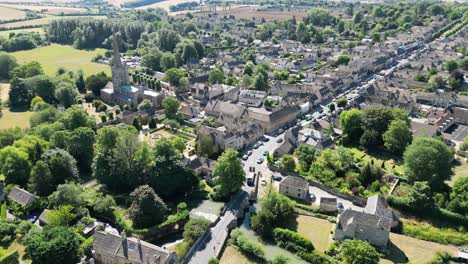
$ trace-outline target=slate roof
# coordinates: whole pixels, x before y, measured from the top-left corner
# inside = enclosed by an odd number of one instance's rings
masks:
[[[290,187],[292,187],[302,189],[308,189],[309,187],[309,185],[307,181],[300,177],[294,176],[287,176],[282,180],[280,184],[283,185]]]
[[[362,212],[356,211],[349,209],[345,209],[339,217],[339,220],[337,228],[339,228],[345,231],[347,230],[349,226],[353,225],[358,225],[372,227],[376,229],[381,229],[386,231],[390,231],[392,223],[391,219],[384,217],[380,217]]]
[[[366,208],[365,206],[364,212],[368,214],[374,215],[379,217],[383,217],[388,218],[393,220],[391,221],[399,221],[398,217],[392,210],[387,208],[387,202],[385,198],[379,195],[373,195],[367,199]]]
[[[112,234],[99,231],[95,231],[94,234],[93,249],[97,252],[124,259],[132,263],[165,263],[171,253],[168,251],[155,245],[149,243],[132,237],[127,238]]]
[[[47,219],[46,214],[51,210],[45,209],[44,209],[40,215],[39,218],[40,223],[45,225],[49,224],[49,220]]]
[[[32,204],[35,200],[34,196],[30,193],[23,189],[22,189],[15,187],[10,191],[10,192],[8,196],[9,199],[23,206],[26,206]]]

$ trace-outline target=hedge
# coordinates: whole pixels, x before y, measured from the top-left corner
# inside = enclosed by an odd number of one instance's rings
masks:
[[[0,219],[6,219],[7,214],[6,213],[7,209],[6,211],[7,208],[6,203],[5,201],[2,205],[1,203],[0,210]]]
[[[332,263],[327,257],[323,256],[313,252],[313,253],[298,252],[300,253],[296,254],[302,259],[306,261],[311,264],[328,264]]]
[[[442,244],[463,245],[468,244],[468,234],[465,232],[459,232],[458,230],[437,228],[425,223],[414,222],[404,221],[403,219],[401,233],[407,236],[423,240],[430,241]]]
[[[294,253],[301,252],[310,252],[314,250],[314,247],[311,241],[307,239],[295,232],[287,229],[275,228],[273,231],[273,236],[275,243],[289,251]]]
[[[7,254],[0,258],[0,264],[15,264],[19,263],[18,258],[19,260],[19,254],[17,250],[16,250]]]
[[[238,229],[234,229],[231,233],[231,238],[229,241],[233,244],[237,246],[242,251],[247,254],[263,259],[265,258],[265,254],[264,250],[260,244],[255,242],[248,239],[242,231]]]

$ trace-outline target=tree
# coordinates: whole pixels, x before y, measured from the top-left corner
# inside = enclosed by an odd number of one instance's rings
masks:
[[[219,190],[222,197],[227,197],[231,194],[239,191],[243,184],[245,180],[245,171],[243,170],[242,163],[238,156],[238,152],[232,149],[227,149],[218,159],[217,163],[215,164],[214,175],[218,175],[219,178],[216,184],[221,185]]]
[[[186,73],[184,69],[178,68],[171,68],[165,71],[165,77],[169,82],[172,85],[178,87],[180,79],[186,76]]]
[[[210,223],[209,221],[203,218],[192,218],[185,224],[184,229],[183,235],[184,241],[190,245],[192,245],[197,239],[203,235],[208,227],[209,227]]]
[[[280,166],[279,164],[280,169],[285,171],[288,172],[294,172],[296,166],[295,161],[293,156],[288,154],[289,155],[285,155],[281,158],[280,159]]]
[[[135,227],[139,228],[143,228],[152,226],[160,223],[165,220],[168,209],[163,201],[154,191],[150,186],[146,185],[142,185],[134,190],[130,195],[131,204],[128,210],[128,214],[130,218],[133,222]]]
[[[465,176],[458,178],[455,182],[452,188],[450,195],[451,200],[448,206],[448,207],[451,211],[466,215],[468,215],[468,176]]]
[[[403,153],[407,146],[411,143],[412,137],[412,131],[404,120],[395,120],[390,123],[388,130],[383,134],[383,137],[385,148],[394,153],[399,155]]]
[[[87,204],[83,196],[83,188],[79,184],[75,183],[68,183],[64,184],[58,186],[56,191],[54,192],[48,197],[50,205],[54,208],[58,208],[63,205],[69,205],[73,207],[75,213],[81,212],[81,209]]]
[[[453,159],[452,152],[444,143],[438,139],[423,137],[421,138],[416,138],[406,149],[403,156],[404,160],[404,166],[405,174],[411,183],[418,181],[428,181],[431,186],[433,187],[449,178],[451,174],[451,163]]]
[[[430,187],[428,183],[428,182],[417,181],[419,182],[414,182],[414,183],[408,196],[408,205],[412,207],[415,210],[420,210],[429,209],[433,207],[434,206],[434,202],[432,196],[431,188]]]
[[[108,81],[108,79],[107,75],[103,72],[97,74],[88,76],[86,79],[85,83],[86,89],[92,91],[95,96],[100,96],[100,90],[105,87]]]
[[[208,80],[210,84],[222,84],[224,81],[224,74],[220,69],[216,68],[210,71]]]
[[[309,145],[305,144],[300,144],[296,150],[295,149],[294,155],[298,158],[299,164],[299,169],[304,172],[310,171],[309,170],[310,166],[315,159],[315,152],[316,154],[315,148]]]
[[[49,222],[50,226],[63,226],[68,227],[72,221],[76,218],[76,214],[73,213],[73,207],[69,205],[62,205],[57,208],[46,213],[46,217]]]
[[[137,106],[138,111],[142,111],[152,108],[153,106],[152,102],[148,99],[144,99],[138,106],[138,108]]]
[[[37,194],[41,196],[46,196],[53,192],[54,188],[52,175],[47,164],[40,160],[34,165],[31,171],[31,175],[29,181],[28,189],[32,192]]]
[[[307,24],[311,24],[315,26],[320,26],[325,27],[325,26],[334,24],[336,22],[336,18],[332,16],[332,14],[327,10],[320,8],[314,8],[310,10],[309,10],[304,18],[304,22]]]
[[[176,136],[178,137],[173,138],[171,142],[175,149],[179,151],[179,153],[183,153],[185,149],[185,142],[182,137]]]
[[[83,94],[86,93],[86,84],[84,78],[83,73],[82,71],[78,71],[78,77],[75,82],[75,86],[76,86],[79,92]]]
[[[27,63],[22,64],[15,68],[11,71],[10,76],[12,78],[28,78],[33,77],[39,75],[43,75],[44,73],[43,69],[40,63],[36,61],[32,61]]]
[[[89,127],[79,127],[71,132],[67,138],[66,150],[75,158],[77,162],[77,166],[84,172],[90,171],[91,167],[92,161],[94,154],[95,132]]]
[[[450,60],[446,62],[445,65],[444,64],[446,70],[450,73],[451,73],[458,69],[459,66],[457,62],[453,60]]]
[[[153,117],[151,117],[151,118],[148,125],[150,129],[155,129],[157,126],[156,119]]]
[[[160,66],[162,71],[166,71],[169,69],[176,67],[176,62],[175,58],[173,54],[169,52],[164,52],[161,59]]]
[[[178,99],[174,97],[167,97],[163,100],[162,104],[165,111],[166,116],[170,119],[174,119],[176,117],[178,110],[180,106],[180,103]]]
[[[342,111],[339,117],[340,125],[346,135],[351,141],[355,141],[360,138],[363,132],[362,127],[362,111],[358,110],[359,109],[351,108],[353,109]]]
[[[205,155],[209,157],[213,157],[218,151],[217,147],[211,135],[210,135],[203,133],[199,134],[197,139],[196,150],[198,155],[201,156]]]
[[[47,150],[44,154],[42,154],[41,158],[47,165],[51,173],[52,177],[52,184],[56,186],[70,180],[77,180],[79,176],[78,167],[77,169],[76,160],[65,150],[56,148]]]
[[[149,179],[150,185],[158,194],[164,198],[172,198],[179,195],[184,195],[188,192],[192,191],[198,182],[192,171],[184,167],[181,161],[182,155],[176,149],[170,140],[162,138],[155,143],[153,158],[154,162],[151,164],[150,171],[150,175]]]
[[[350,56],[346,54],[341,54],[343,55],[339,55],[337,59],[337,64],[340,65],[349,65],[347,64],[351,61],[351,57]]]
[[[5,182],[8,184],[18,184],[24,186],[27,182],[29,178],[31,166],[28,155],[29,154],[24,151],[12,146],[8,146],[0,150],[0,174],[3,174],[5,177]]]
[[[157,43],[158,43],[160,49],[164,51],[173,51],[176,46],[180,41],[180,39],[179,34],[175,31],[168,29],[164,28],[158,32],[158,36],[159,38]]]
[[[79,237],[71,229],[64,227],[45,227],[42,231],[38,230],[32,232],[26,240],[26,252],[33,262],[39,264],[72,264],[80,262],[80,255],[79,251],[80,247]]]
[[[253,88],[256,90],[266,90],[267,86],[267,82],[266,82],[261,74],[258,74],[254,76],[253,83]]]
[[[25,82],[24,79],[13,78],[10,82],[10,86],[9,95],[10,105],[13,107],[25,107],[29,105],[30,105],[30,101],[28,100],[29,96],[29,92]]]
[[[55,96],[61,105],[62,104],[66,109],[75,103],[75,99],[78,94],[78,92],[76,88],[71,84],[66,82],[60,82],[57,89],[55,92]]]
[[[343,108],[346,107],[347,103],[347,101],[346,97],[342,97],[340,98],[336,101],[336,105],[339,107]]]
[[[367,242],[359,240],[347,240],[342,243],[339,256],[343,259],[343,263],[350,264],[375,264],[379,263],[380,256],[376,249]]]
[[[370,150],[375,149],[379,144],[380,146],[380,136],[377,131],[376,131],[372,129],[370,130],[365,130],[360,139],[359,143],[360,145],[368,150]]]
[[[55,94],[56,86],[54,80],[50,77],[46,75],[38,75],[25,79],[25,85],[29,93],[28,100],[33,96],[39,96],[46,102],[50,104],[56,103],[56,99]]]
[[[345,30],[345,22],[341,20],[338,23],[336,28],[339,34],[340,32],[340,34],[343,33]]]
[[[147,54],[142,57],[142,65],[149,68],[154,71],[161,71],[161,61],[163,54],[159,49],[155,48],[151,49],[150,49]]]
[[[275,227],[284,227],[288,222],[292,216],[294,212],[294,202],[284,195],[280,193],[274,192],[268,192],[267,196],[264,199],[261,203],[261,209],[256,215],[252,216],[251,221],[252,229],[258,233],[263,236],[267,236],[271,235],[272,231]]]
[[[0,52],[0,79],[7,80],[10,78],[10,73],[17,65],[16,58],[13,56],[9,54],[4,52]]]
[[[83,108],[77,106],[73,106],[67,109],[67,110],[61,118],[60,121],[65,125],[68,130],[74,130],[80,127],[84,127],[95,128],[96,124],[95,119],[87,115],[87,114]]]
[[[271,264],[287,264],[291,263],[287,257],[283,255],[278,255],[272,260]]]

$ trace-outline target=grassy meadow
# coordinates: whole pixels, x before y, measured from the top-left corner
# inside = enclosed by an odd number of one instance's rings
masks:
[[[110,66],[103,64],[95,63],[90,60],[98,54],[105,54],[105,49],[87,50],[82,50],[74,49],[73,46],[53,44],[51,45],[37,48],[32,50],[20,51],[12,53],[16,58],[19,63],[23,63],[33,61],[38,61],[43,67],[46,74],[51,75],[55,75],[60,66],[68,70],[76,71],[82,69],[85,75],[85,76],[97,73],[103,71],[110,76]]]
[[[0,37],[8,38],[11,32],[12,33],[29,32],[34,32],[38,33],[42,35],[46,34],[45,33],[43,29],[44,28],[39,27],[38,28],[34,28],[20,29],[16,29],[10,30],[0,31]]]

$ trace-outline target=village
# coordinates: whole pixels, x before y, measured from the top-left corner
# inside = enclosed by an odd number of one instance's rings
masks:
[[[468,6],[464,4],[443,7],[462,13],[457,19],[446,15],[421,15],[420,21],[398,29],[356,33],[351,27],[364,27],[362,21],[375,25],[383,22],[383,11],[363,4],[350,9],[350,5],[334,3],[316,7],[300,18],[292,16],[279,22],[273,19],[236,17],[236,12],[226,7],[183,13],[170,19],[180,19],[185,38],[175,45],[176,30],[152,29],[142,33],[135,50],[126,49],[131,40],[121,31],[114,29],[110,32],[105,56],[98,56],[97,63],[110,67],[110,76],[95,74],[83,81],[84,91],[75,94],[72,104],[58,96],[50,102],[38,92],[27,104],[34,111],[30,130],[0,130],[0,235],[0,249],[18,246],[5,259],[18,259],[9,263],[52,263],[39,257],[37,240],[47,240],[47,233],[64,226],[77,238],[58,237],[77,250],[72,260],[64,256],[61,263],[191,263],[196,264],[213,263],[466,263],[468,259],[467,208],[468,132],[467,34]],[[16,77],[10,80],[9,105],[22,100],[12,92],[16,87],[28,87],[27,73],[22,86]],[[167,42],[154,34],[166,30]],[[260,10],[270,12],[278,7],[271,5]],[[396,3],[381,5],[391,10]],[[368,259],[359,259],[358,254],[368,255]],[[68,80],[57,75],[58,83]],[[296,6],[294,12],[309,8]],[[432,4],[427,10],[437,13]],[[158,38],[158,48],[151,42]],[[11,71],[21,77],[21,70]]]

